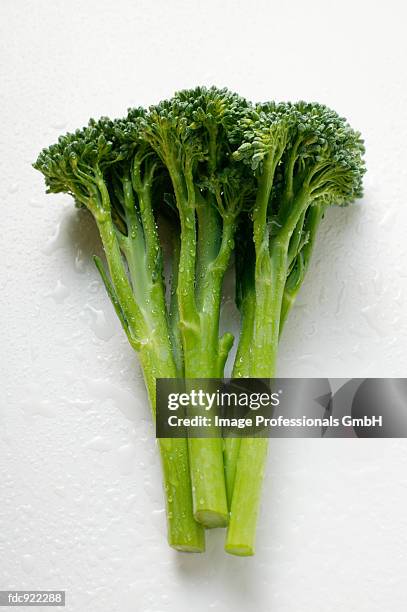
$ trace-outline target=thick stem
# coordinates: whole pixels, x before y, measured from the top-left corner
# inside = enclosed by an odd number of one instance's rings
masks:
[[[177,550],[185,552],[203,552],[205,548],[205,536],[203,527],[196,522],[193,515],[193,509],[189,466],[188,445],[186,438],[158,439],[162,467],[167,521],[167,536],[169,545]],[[140,360],[142,364],[145,380],[153,412],[155,414],[156,389],[155,385],[156,377],[167,378],[173,378],[177,375],[175,366],[160,369],[156,368],[156,376],[151,376],[151,361],[157,363],[160,358],[156,355],[152,356],[148,354],[140,354]]]
[[[229,524],[225,548],[228,553],[243,556],[254,555],[256,529],[261,493],[262,484],[268,445],[268,440],[264,438],[242,438],[236,467]],[[267,348],[267,352],[260,352],[256,344],[249,360],[250,376],[258,378],[270,378],[274,376],[279,335],[279,322],[282,298],[286,279],[288,240],[282,241],[277,238],[271,245],[270,254],[270,283],[259,283],[256,277],[256,297],[254,315],[254,338],[260,328],[262,319],[267,315],[268,321],[266,326],[267,334],[261,336],[262,346]],[[270,309],[266,314],[264,308]]]
[[[227,525],[228,519],[228,511],[223,460],[223,446],[221,438],[189,438],[188,442],[194,516],[197,521],[208,528],[223,527]],[[211,353],[209,353],[204,364],[201,358],[197,364],[189,363],[185,378],[218,378],[222,376]]]
[[[275,372],[279,335],[290,305],[298,291],[310,259],[318,226],[323,212],[320,206],[313,207],[305,218],[309,195],[305,189],[292,200],[281,231],[273,241],[270,248],[270,278],[263,276],[268,267],[260,268],[258,258],[259,252],[263,258],[261,242],[256,243],[255,304],[254,323],[253,327],[254,349],[251,355],[248,351],[246,360],[251,377],[272,378]],[[241,440],[235,472],[230,519],[226,544],[226,551],[238,555],[253,555],[254,551],[256,527],[264,469],[268,444],[268,440],[263,438],[253,439],[246,438]],[[292,236],[295,229],[301,232],[304,221],[310,238],[302,249],[304,262],[299,281],[293,288],[287,283],[287,272],[289,261],[289,245],[292,238],[291,247],[299,248],[301,236]],[[244,373],[244,344],[237,360],[240,370]],[[261,324],[265,320],[264,328]]]
[[[196,291],[196,268],[203,271],[203,266],[196,262],[197,252],[196,197],[191,165],[191,160],[187,160],[182,177],[177,163],[174,159],[169,167],[180,218],[181,229],[179,262],[177,284],[177,297],[179,316],[179,326],[183,347],[185,379],[198,378],[219,377],[218,360],[213,356],[218,354],[219,341],[217,332],[215,337],[214,329],[218,324],[218,314],[215,318],[202,307],[198,311]],[[208,528],[226,525],[228,516],[221,439],[194,439],[190,438],[188,442],[194,518]],[[209,253],[201,241],[200,255],[207,258]],[[209,348],[209,352],[203,349],[204,340]]]
[[[233,340],[230,334],[219,338],[219,320],[221,300],[221,292],[224,275],[228,265],[233,245],[233,237],[235,229],[235,217],[224,217],[223,224],[222,238],[217,255],[211,261],[207,261],[201,284],[199,317],[200,325],[200,342],[194,353],[189,355],[186,365],[186,377],[192,377],[192,371],[195,377],[208,378],[219,378],[223,376],[224,365]],[[195,517],[207,527],[218,527],[225,526],[228,521],[228,509],[225,480],[223,450],[223,441],[217,438],[189,439],[191,475],[195,513]],[[201,469],[203,465],[210,470],[206,476]],[[210,511],[216,506],[216,514]]]
[[[280,233],[272,240],[268,260],[264,253],[263,241],[255,240],[256,254],[255,287],[255,305],[253,331],[253,352],[247,358],[251,378],[272,378],[275,372],[277,351],[280,329],[280,318],[287,276],[289,243],[293,233],[303,214],[307,203],[307,193],[303,192],[293,200]],[[225,549],[228,553],[245,556],[254,554],[256,528],[264,469],[267,452],[268,440],[263,438],[243,438],[241,442],[236,466],[229,525]]]
[[[97,222],[104,247],[114,289],[127,322],[139,340],[139,355],[153,413],[155,416],[155,383],[157,377],[176,377],[176,369],[171,354],[168,333],[165,322],[161,316],[157,326],[151,329],[134,299],[110,216]],[[162,440],[159,443],[162,464],[167,515],[168,543],[177,550],[199,552],[205,549],[203,528],[197,524],[193,517],[187,441],[184,439]]]
[[[274,272],[272,257],[270,251],[270,241],[267,220],[269,202],[276,164],[274,156],[270,153],[264,164],[263,172],[259,179],[258,190],[253,213],[253,236],[255,248],[255,272],[254,276],[255,290],[255,311],[253,325],[253,339],[252,360],[257,364],[262,364],[262,356],[270,354],[272,338],[274,334],[275,323],[272,316],[271,308],[274,290],[272,277]],[[250,376],[263,376],[262,372],[254,375],[250,370]],[[267,370],[267,366],[265,363],[262,369]]]
[[[249,556],[254,555],[256,526],[260,502],[262,484],[268,447],[268,438],[243,438],[241,442],[237,464],[230,517],[225,548],[228,553],[240,556]]]
[[[218,252],[221,239],[221,225],[219,215],[212,201],[212,196],[210,193],[205,199],[199,192],[196,194],[197,202],[197,209],[198,231],[196,269],[196,288],[197,308],[201,308],[207,271],[210,264],[215,258]]]
[[[225,527],[228,522],[228,508],[225,488],[224,469],[222,455],[222,440],[218,438],[210,438],[202,439],[189,437],[188,442],[194,516],[195,520],[207,528]]]
[[[189,470],[189,458],[187,440],[183,438],[176,438],[172,439],[160,439],[159,444],[163,476],[167,522],[167,536],[169,545],[174,549],[184,552],[205,552],[205,534],[203,526],[196,521],[193,515],[193,503],[191,493],[191,484]]]

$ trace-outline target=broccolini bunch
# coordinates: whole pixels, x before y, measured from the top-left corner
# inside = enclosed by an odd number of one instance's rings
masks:
[[[44,176],[49,193],[71,193],[77,205],[86,207],[93,216],[103,244],[106,263],[95,257],[95,262],[131,346],[139,355],[154,417],[155,411],[155,382],[157,378],[221,378],[234,338],[229,331],[220,337],[219,326],[223,279],[234,252],[236,275],[236,301],[241,314],[241,329],[233,372],[233,377],[274,377],[279,336],[308,268],[319,224],[328,206],[346,204],[362,196],[363,144],[359,133],[352,130],[345,120],[323,105],[303,103],[267,103],[254,105],[226,89],[200,87],[177,93],[174,97],[146,110],[132,108],[124,119],[90,121],[87,127],[60,137],[57,143],[42,151],[34,165]],[[239,555],[253,555],[256,524],[267,445],[265,439],[189,439],[159,439],[166,502],[169,544],[177,550],[195,552],[204,551],[204,528],[227,527],[226,551]],[[170,220],[172,248],[169,299],[166,292],[159,227],[165,217]]]

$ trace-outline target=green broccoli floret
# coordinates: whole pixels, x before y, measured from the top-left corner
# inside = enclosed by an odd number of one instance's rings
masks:
[[[275,373],[278,342],[282,327],[302,283],[309,264],[319,223],[327,207],[331,205],[344,205],[362,196],[362,179],[365,169],[362,157],[364,149],[360,134],[352,130],[345,120],[323,105],[300,102],[295,104],[281,104],[269,103],[258,105],[242,119],[243,142],[233,156],[244,161],[251,169],[257,181],[257,194],[250,211],[242,217],[238,241],[237,258],[237,302],[242,315],[242,328],[233,376],[272,378]],[[228,552],[244,555],[253,554],[256,520],[267,445],[267,439],[244,439],[227,441],[225,458],[228,494],[231,499],[231,513],[226,546]],[[252,254],[247,257],[250,232],[252,241]]]

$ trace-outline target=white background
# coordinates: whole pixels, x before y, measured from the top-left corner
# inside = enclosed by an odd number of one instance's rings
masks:
[[[406,376],[407,359],[407,113],[405,3],[401,1],[273,1],[87,0],[2,0],[0,8],[1,81],[0,144],[1,245],[0,540],[0,588],[66,588],[69,612],[160,612],[254,610],[265,612],[402,612],[407,607],[407,442],[403,440],[279,440],[271,445],[258,537],[257,555],[251,559],[232,558],[223,553],[223,532],[209,533],[206,555],[181,555],[167,548],[159,465],[140,372],[89,258],[101,249],[90,219],[74,211],[68,196],[45,196],[42,178],[30,166],[40,149],[54,141],[60,133],[81,126],[92,116],[125,114],[127,106],[154,103],[178,89],[199,84],[227,86],[252,99],[317,100],[332,106],[362,132],[366,140],[368,173],[364,200],[350,209],[330,211],[325,220],[313,265],[282,341],[278,372],[283,376]],[[225,314],[233,313],[232,294],[228,287]]]

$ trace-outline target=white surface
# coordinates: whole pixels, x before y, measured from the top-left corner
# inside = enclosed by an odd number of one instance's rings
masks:
[[[83,124],[91,116],[123,114],[128,105],[153,103],[180,88],[203,84],[227,85],[252,99],[315,99],[333,106],[363,132],[367,142],[366,198],[352,209],[329,211],[312,268],[282,343],[279,374],[293,376],[406,376],[407,359],[407,239],[407,115],[405,4],[401,1],[280,2],[109,0],[2,0],[0,8],[1,72],[1,243],[0,578],[0,588],[66,588],[68,612],[159,612],[255,610],[267,612],[402,612],[407,603],[407,440],[280,440],[272,443],[255,559],[236,559],[222,553],[223,533],[209,533],[206,556],[179,555],[167,549],[158,459],[137,360],[128,347],[88,256],[100,248],[91,223],[74,211],[67,196],[45,196],[41,176],[29,167],[40,149],[54,141],[60,133]]]

